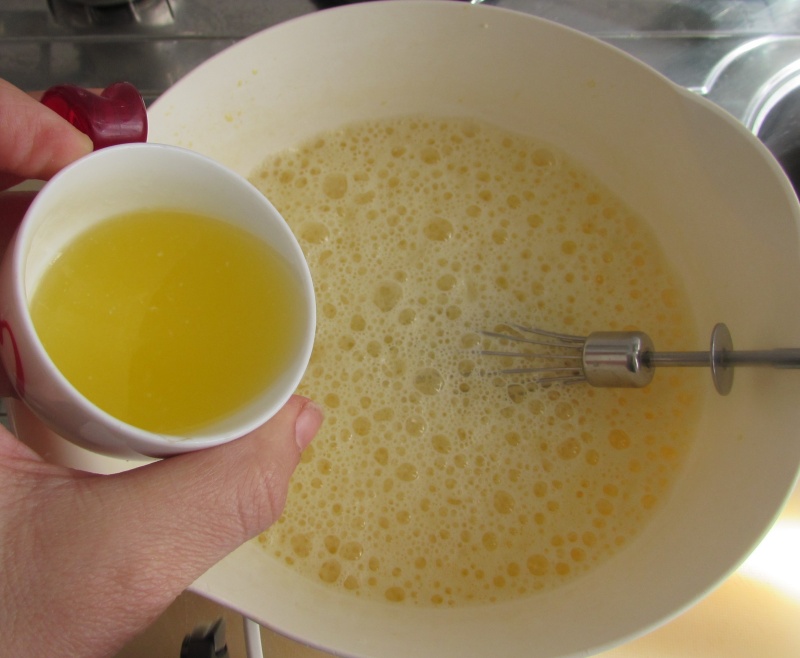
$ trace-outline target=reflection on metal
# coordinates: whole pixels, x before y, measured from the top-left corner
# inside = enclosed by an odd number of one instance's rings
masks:
[[[783,99],[800,85],[800,58],[772,75],[759,89],[742,119],[744,124],[756,134],[760,134],[765,120]]]
[[[105,27],[118,27],[126,29],[135,29],[145,27],[162,27],[174,24],[181,0],[48,0],[52,16],[57,24],[84,30]]]
[[[734,62],[772,41],[773,37],[760,37],[744,43],[734,48],[717,62],[712,68],[704,80],[702,85],[698,87],[689,87],[690,90],[703,95],[707,95],[716,85],[719,80]]]

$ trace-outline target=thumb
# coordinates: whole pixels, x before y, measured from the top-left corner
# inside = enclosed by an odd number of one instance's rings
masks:
[[[135,536],[124,539],[128,561],[133,547],[150,570],[162,568],[160,589],[177,593],[230,552],[268,527],[278,519],[285,505],[290,478],[299,462],[301,453],[316,433],[322,421],[321,410],[309,399],[294,396],[280,412],[263,426],[248,435],[228,444],[163,460],[113,477],[95,480],[97,500],[103,509],[98,511],[108,526],[105,530],[110,536],[124,537],[131,534],[129,528],[138,526]]]

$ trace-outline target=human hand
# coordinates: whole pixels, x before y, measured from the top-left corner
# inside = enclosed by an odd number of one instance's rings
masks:
[[[191,583],[230,552],[271,525],[283,510],[291,474],[299,461],[300,455],[319,427],[322,417],[316,405],[296,395],[279,413],[258,430],[236,441],[198,452],[184,454],[115,475],[92,475],[45,463],[9,433],[0,429],[0,615],[4,655],[110,657],[156,618]]]
[[[111,656],[160,614],[180,592],[231,551],[272,524],[283,510],[290,478],[302,453],[323,421],[319,408],[307,399],[295,395],[277,415],[257,430],[231,443],[149,464],[117,475],[98,476],[46,463],[7,431],[0,427],[0,616],[4,653],[22,656]],[[76,130],[45,107],[7,83],[0,81],[0,189],[24,178],[49,178],[61,168],[92,149]],[[0,250],[4,249],[30,197],[0,196]],[[0,395],[11,392],[0,383]]]

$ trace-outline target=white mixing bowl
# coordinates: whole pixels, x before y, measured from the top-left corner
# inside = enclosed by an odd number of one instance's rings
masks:
[[[157,101],[150,111],[151,139],[195,149],[248,176],[269,155],[319,133],[361,119],[417,113],[477,117],[555,144],[589,168],[648,222],[686,284],[701,335],[719,321],[727,322],[739,347],[800,346],[800,252],[798,248],[798,208],[793,191],[769,153],[731,117],[615,49],[574,31],[522,14],[464,3],[399,1],[362,4],[317,13],[268,30],[234,46],[188,75]],[[194,588],[286,634],[331,651],[353,656],[443,658],[587,655],[654,628],[695,602],[729,574],[765,534],[791,489],[800,462],[798,374],[740,370],[730,397],[708,396],[691,456],[673,493],[636,540],[591,573],[557,590],[506,603],[439,610],[363,601],[307,580],[270,558],[255,543],[243,547],[205,575]]]

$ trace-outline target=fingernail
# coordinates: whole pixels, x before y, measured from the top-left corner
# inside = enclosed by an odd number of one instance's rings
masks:
[[[319,406],[312,401],[309,400],[304,406],[296,420],[295,433],[295,439],[297,444],[301,451],[305,449],[315,436],[323,420],[323,413]]]
[[[74,143],[75,149],[74,153],[75,159],[90,154],[94,149],[94,145],[89,136],[81,132],[80,132]]]
[[[88,149],[90,151],[94,149],[94,145],[89,135],[79,130],[80,134],[80,139],[76,140],[79,144],[81,149],[86,150]]]

